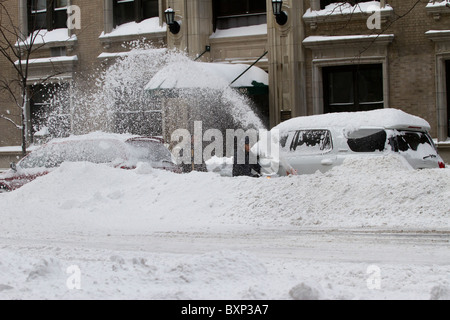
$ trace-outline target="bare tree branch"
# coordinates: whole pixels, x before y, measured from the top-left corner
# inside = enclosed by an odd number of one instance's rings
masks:
[[[0,114],[0,118],[13,124],[16,128],[21,130],[22,140],[22,152],[25,156],[27,145],[27,132],[26,125],[27,119],[26,115],[27,111],[26,109],[32,96],[29,93],[28,81],[29,75],[29,69],[32,55],[39,50],[45,45],[43,29],[37,27],[35,22],[33,26],[29,26],[33,31],[27,37],[15,23],[14,19],[7,7],[8,1],[16,1],[14,0],[0,0],[0,54],[12,69],[16,75],[16,79],[0,79],[0,91],[7,93],[11,98],[14,103],[20,110],[22,125],[18,125],[12,118],[4,114]],[[39,80],[37,84],[45,84],[51,79],[63,73],[57,70],[57,66],[51,63],[54,71],[49,75],[43,79]],[[40,36],[43,41],[38,41]]]
[[[18,129],[22,129],[22,126],[17,124],[11,119],[10,118],[5,116],[1,114],[0,113],[0,118],[5,120],[11,123]]]

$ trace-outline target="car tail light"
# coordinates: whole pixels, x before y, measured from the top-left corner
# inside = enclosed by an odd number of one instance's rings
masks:
[[[445,163],[440,161],[439,162],[439,168],[444,168],[442,169],[446,168]]]

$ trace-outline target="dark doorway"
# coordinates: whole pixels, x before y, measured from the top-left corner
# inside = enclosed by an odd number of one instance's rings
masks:
[[[383,73],[381,64],[372,64],[368,65],[355,65],[331,67],[323,68],[324,102],[324,113],[343,112],[366,111],[383,108],[384,106],[383,81]]]
[[[447,101],[447,121],[448,133],[448,137],[450,137],[450,60],[447,60],[446,63],[446,83]]]

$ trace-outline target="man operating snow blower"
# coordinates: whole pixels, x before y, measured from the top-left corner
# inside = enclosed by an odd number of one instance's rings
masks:
[[[239,150],[239,147],[237,141],[235,141],[234,146],[234,155],[233,172],[232,170],[233,177],[242,176],[257,177],[261,177],[261,167],[258,160],[258,156],[254,155],[251,151],[250,141],[249,137],[245,137],[245,141],[244,148],[243,152]]]

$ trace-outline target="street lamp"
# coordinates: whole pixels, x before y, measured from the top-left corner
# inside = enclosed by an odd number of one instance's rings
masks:
[[[273,12],[274,16],[275,15],[277,23],[280,25],[284,25],[287,23],[288,17],[286,13],[287,12],[282,11],[283,1],[284,0],[272,0]]]
[[[180,30],[180,24],[176,21],[175,20],[175,11],[171,8],[169,7],[165,12],[165,14],[166,22],[169,27],[170,32],[173,34],[178,34]]]

